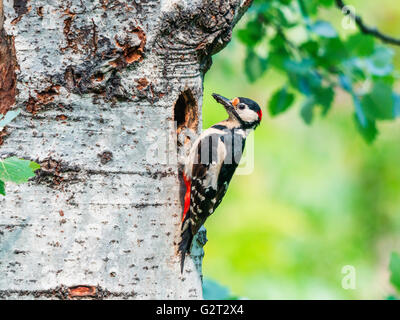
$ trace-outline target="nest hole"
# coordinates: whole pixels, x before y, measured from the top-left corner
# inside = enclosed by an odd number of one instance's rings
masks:
[[[175,104],[174,111],[174,121],[176,122],[177,134],[178,136],[182,131],[182,130],[186,128],[195,131],[197,131],[199,121],[198,116],[198,107],[197,102],[192,93],[191,90],[187,89],[180,94]]]
[[[199,118],[198,104],[193,94],[189,88],[180,94],[174,106],[174,120],[176,125],[177,135],[177,149],[178,159],[184,159],[187,150],[190,146],[191,138],[195,136],[198,130]],[[184,199],[186,188],[183,179],[180,179],[180,200],[183,209],[184,206]],[[182,176],[183,166],[178,166],[178,173],[181,178]],[[178,161],[178,163],[183,164],[183,161]]]

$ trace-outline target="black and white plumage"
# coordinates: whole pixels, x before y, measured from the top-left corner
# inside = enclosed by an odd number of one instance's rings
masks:
[[[240,161],[248,134],[260,124],[262,113],[258,104],[250,99],[240,97],[230,100],[214,93],[214,98],[226,108],[229,118],[212,126],[204,131],[193,144],[186,161],[183,176],[186,185],[185,206],[182,219],[181,240],[179,247],[181,254],[181,272],[183,272],[184,261],[186,253],[190,251],[191,244],[194,236],[207,219],[215,210],[222,200],[228,188],[231,179]]]

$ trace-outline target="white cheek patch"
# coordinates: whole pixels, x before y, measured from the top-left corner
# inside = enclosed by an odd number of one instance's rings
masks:
[[[238,114],[243,121],[248,122],[253,122],[258,120],[258,115],[257,113],[250,109],[247,109],[243,110],[238,110]]]

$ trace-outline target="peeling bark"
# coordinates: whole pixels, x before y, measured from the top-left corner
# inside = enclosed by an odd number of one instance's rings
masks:
[[[14,41],[14,37],[7,35],[3,27],[4,16],[3,15],[3,6],[0,2],[0,113],[4,114],[15,104],[16,88],[16,73],[17,65],[16,61]],[[3,143],[0,137],[0,145]]]
[[[193,247],[191,259],[187,258],[184,273],[180,274],[177,251],[182,207],[182,182],[179,174],[178,160],[191,140],[187,128],[198,134],[200,130],[203,76],[211,64],[211,55],[223,48],[230,39],[233,27],[252,1],[228,0],[213,1],[113,0],[35,0],[0,0],[4,7],[4,28],[0,26],[0,112],[19,107],[24,111],[8,128],[8,134],[0,148],[0,157],[12,155],[36,161],[43,166],[36,178],[26,185],[10,186],[7,197],[0,200],[0,298],[51,299],[159,299],[202,298],[201,275],[202,247],[206,241],[204,228],[199,234]]]

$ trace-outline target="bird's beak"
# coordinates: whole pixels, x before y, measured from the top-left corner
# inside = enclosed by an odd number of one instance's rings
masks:
[[[231,101],[228,99],[220,95],[213,93],[212,95],[215,100],[219,103],[223,105],[228,113],[231,114],[231,113],[234,109],[234,106],[233,106]]]

